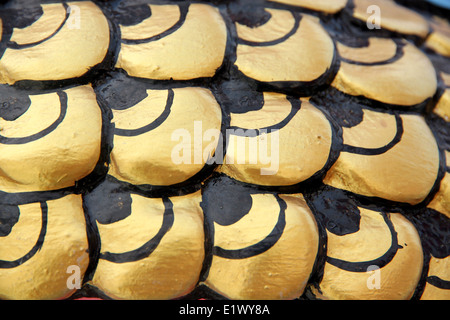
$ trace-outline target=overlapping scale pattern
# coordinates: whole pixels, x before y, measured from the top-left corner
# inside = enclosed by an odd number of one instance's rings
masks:
[[[307,0],[207,1],[33,1],[25,7],[13,0],[0,7],[0,299],[73,299],[83,297],[110,299],[400,299],[450,299],[450,28],[447,10],[430,5],[388,0],[311,1]]]

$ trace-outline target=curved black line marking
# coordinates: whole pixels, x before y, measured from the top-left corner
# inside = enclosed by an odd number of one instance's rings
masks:
[[[358,262],[351,262],[343,260],[330,257],[327,257],[327,262],[336,267],[340,269],[352,272],[367,272],[368,268],[373,265],[382,268],[392,261],[400,247],[398,244],[397,232],[396,232],[392,223],[389,219],[387,215],[383,213],[383,218],[391,233],[391,246],[384,255],[375,259],[370,261]]]
[[[441,289],[450,290],[450,281],[444,280],[436,276],[430,276],[428,277],[427,278],[427,282],[436,287]]]
[[[134,45],[146,43],[159,40],[164,37],[168,36],[178,30],[184,23],[186,19],[189,9],[189,4],[180,4],[179,6],[180,16],[179,20],[171,27],[168,29],[157,35],[152,36],[148,38],[142,39],[122,39],[121,42],[128,45]]]
[[[357,147],[349,145],[344,144],[342,151],[355,154],[372,156],[379,155],[383,154],[391,149],[400,142],[404,132],[403,123],[402,118],[397,114],[395,114],[397,130],[397,132],[393,140],[386,145],[382,147],[378,148],[367,148]]]
[[[299,27],[302,17],[293,13],[291,14],[293,15],[295,22],[293,28],[285,35],[280,38],[274,40],[263,42],[258,42],[250,41],[239,38],[238,39],[238,44],[256,47],[260,47],[271,46],[276,45],[285,41],[295,34],[297,31]]]
[[[50,35],[47,37],[36,42],[25,44],[18,44],[14,41],[10,41],[7,43],[7,47],[11,49],[16,49],[21,50],[19,49],[24,49],[38,45],[46,41],[47,41],[53,37],[63,28],[67,21],[70,15],[70,11],[67,9],[69,8],[67,4],[66,3],[62,3],[63,6],[66,12],[66,14],[65,18],[58,28]]]
[[[396,52],[394,56],[393,57],[383,61],[371,62],[362,62],[349,59],[342,57],[341,56],[341,61],[350,64],[364,66],[379,66],[384,65],[391,64],[401,59],[404,55],[404,51],[405,43],[400,43],[396,41],[395,40],[396,48]]]
[[[173,205],[169,198],[163,198],[163,201],[165,208],[162,225],[160,229],[156,235],[141,247],[135,250],[123,253],[112,253],[108,252],[100,253],[100,258],[111,262],[118,263],[134,262],[149,257],[158,246],[162,239],[166,234],[172,227],[174,222],[174,218]]]
[[[212,249],[214,255],[224,258],[229,259],[243,259],[252,257],[263,253],[267,251],[275,245],[281,237],[286,226],[285,213],[287,206],[286,202],[277,195],[275,196],[280,207],[280,211],[278,220],[275,226],[269,235],[259,242],[255,244],[245,248],[234,250],[229,250],[216,246]]]
[[[168,89],[168,96],[165,108],[161,115],[151,123],[145,126],[138,129],[130,129],[132,130],[116,128],[114,130],[114,134],[120,136],[128,136],[128,137],[141,135],[150,131],[156,128],[162,124],[166,120],[170,114],[173,101],[174,97],[174,93],[172,89]]]
[[[62,91],[58,91],[57,93],[59,97],[60,101],[60,108],[61,106],[60,114],[57,120],[48,127],[40,132],[29,136],[28,137],[12,138],[5,137],[0,135],[0,144],[14,145],[25,144],[40,139],[54,131],[63,121],[66,115],[67,111],[67,94]]]
[[[48,207],[46,202],[41,202],[42,221],[41,230],[38,238],[34,246],[27,254],[20,258],[14,261],[10,261],[0,260],[0,269],[9,269],[17,267],[24,263],[30,259],[39,251],[40,251],[44,243],[45,236],[47,231],[48,213]]]
[[[247,137],[255,137],[259,136],[263,133],[269,133],[273,131],[282,129],[288,124],[301,109],[301,100],[291,97],[286,97],[291,104],[291,110],[288,116],[280,122],[274,125],[263,128],[255,129],[248,129],[235,126],[232,126],[227,129],[227,136],[231,133],[236,136]]]

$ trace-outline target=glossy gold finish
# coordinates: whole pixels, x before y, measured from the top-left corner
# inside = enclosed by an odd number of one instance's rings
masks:
[[[60,199],[48,201],[48,219],[46,233],[42,247],[32,258],[14,268],[0,268],[0,299],[27,300],[60,299],[67,298],[77,290],[72,288],[67,285],[70,275],[67,271],[70,266],[79,267],[80,283],[87,268],[89,261],[85,219],[82,204],[81,196],[75,195],[70,195]],[[32,203],[19,206],[20,212],[20,219],[7,237],[0,237],[0,260],[14,261],[26,255],[33,247],[38,239],[42,223],[42,216],[40,203]]]
[[[210,91],[203,88],[180,88],[173,89],[174,97],[169,116],[161,125],[152,130],[137,136],[124,136],[114,135],[114,147],[111,153],[111,161],[110,174],[120,180],[137,185],[149,184],[166,186],[183,182],[196,174],[205,166],[206,160],[204,155],[208,150],[214,153],[219,141],[214,139],[207,141],[206,132],[220,133],[222,117],[220,107]],[[136,129],[151,123],[161,115],[166,105],[168,97],[168,90],[147,90],[148,97],[136,105],[126,110],[113,110],[115,128],[126,129]],[[179,157],[184,157],[185,162],[178,163]]]
[[[442,55],[450,58],[450,24],[442,18],[437,17],[433,17],[430,22],[431,28],[432,28],[432,32],[426,40],[425,45],[429,48]]]
[[[285,4],[302,7],[309,9],[323,12],[333,14],[338,12],[344,8],[347,4],[347,0],[323,0],[319,1],[315,0],[271,0],[271,2],[275,2]]]
[[[185,22],[173,33],[158,40],[140,44],[122,44],[116,67],[124,69],[130,76],[160,80],[185,80],[213,76],[222,64],[224,57],[227,38],[227,32],[225,24],[217,8],[204,4],[190,4]],[[161,33],[163,29],[173,22],[178,20],[180,16],[178,6],[172,5],[151,5],[152,16],[137,26],[121,28],[123,30],[122,39],[145,39]]]
[[[369,110],[368,109],[364,111],[364,117],[362,122],[354,127],[346,128],[343,131],[343,138],[344,144],[348,144],[355,147],[372,149],[381,148],[385,146],[395,139],[398,131],[395,115]]]
[[[72,186],[79,180],[91,173],[99,160],[101,144],[102,115],[93,90],[91,86],[87,85],[63,90],[67,97],[67,112],[61,123],[51,132],[38,139],[22,144],[0,144],[0,190],[7,192],[44,191],[54,190]],[[61,115],[61,103],[57,92],[30,95],[31,105],[27,111],[15,121],[7,121],[0,118],[1,136],[8,138],[18,138],[29,137],[42,132],[53,124]]]
[[[450,74],[447,74],[443,72],[441,72],[441,76],[443,80],[444,84],[446,88],[443,93],[436,105],[433,111],[434,113],[438,115],[445,120],[445,121],[450,122]]]
[[[110,297],[116,299],[131,299],[135,300],[146,299],[173,299],[187,294],[192,291],[198,281],[204,257],[204,244],[203,215],[200,206],[201,194],[198,192],[190,195],[170,198],[173,204],[174,220],[173,225],[153,252],[148,256],[133,262],[117,263],[100,259],[92,283]],[[101,252],[123,253],[137,249],[155,236],[160,230],[162,224],[165,207],[161,198],[147,198],[137,195],[132,195],[132,212],[130,216],[123,220],[107,225],[97,224],[101,240]]]
[[[388,214],[397,234],[400,247],[392,260],[385,266],[380,265],[383,261],[375,261],[390,249],[391,243],[391,233],[386,223],[380,213],[365,209],[359,208],[361,212],[360,230],[355,233],[339,237],[327,231],[328,240],[327,251],[328,257],[356,263],[375,260],[372,268],[358,272],[347,271],[326,262],[323,276],[319,290],[314,287],[313,291],[319,298],[329,300],[406,300],[411,298],[419,281],[422,272],[423,256],[420,238],[412,223],[400,214]]]
[[[362,63],[376,63],[380,62],[387,61],[394,58],[396,54],[398,45],[393,40],[385,38],[380,38],[372,37],[367,39],[368,45],[364,47],[355,47],[347,46],[337,41],[337,48],[339,52],[342,57],[348,59]]]
[[[423,293],[420,300],[450,300],[450,291],[437,286],[436,284],[430,283],[431,282],[429,277],[438,278],[439,280],[448,281],[450,280],[450,257],[441,258],[437,258],[431,255],[427,279]],[[435,210],[449,218],[450,218],[450,173],[446,172],[439,189],[432,201],[428,204],[428,208]],[[446,162],[446,166],[450,169],[450,152],[445,150]]]
[[[303,81],[307,82],[316,80],[330,69],[334,55],[334,43],[315,17],[303,14],[298,29],[289,37],[283,41],[269,46],[256,46],[244,44],[238,44],[236,65],[246,76],[262,82],[287,81]],[[295,19],[290,11],[274,9],[266,9],[271,15],[271,19],[261,27],[252,28],[236,23],[237,35],[241,39],[258,43],[271,41],[282,38],[288,34],[295,27]]]
[[[428,277],[433,276],[445,281],[450,281],[450,257],[439,259],[432,256],[430,262]],[[420,300],[450,300],[450,290],[446,289],[439,288],[427,282],[423,293]]]
[[[286,216],[286,226],[281,237],[274,246],[263,253],[246,259],[230,259],[214,256],[205,285],[226,297],[233,299],[254,299],[258,300],[277,299],[292,299],[298,297],[302,294],[311,273],[318,250],[318,233],[315,220],[302,195],[280,196],[287,203]],[[274,196],[269,194],[252,195],[253,205],[249,213],[239,221],[233,225],[226,227],[215,225],[214,245],[230,250],[244,248],[263,240],[269,234],[276,223],[280,212],[280,207]]]
[[[441,97],[438,103],[433,111],[435,113],[445,120],[446,122],[450,122],[450,89],[446,89],[444,93]]]
[[[37,42],[49,37],[55,32],[60,25],[64,23],[65,19],[66,13],[64,6],[59,3],[55,3],[53,4],[47,4],[42,6],[43,14],[38,20],[28,27],[22,29],[20,28],[15,28],[12,35],[10,40],[20,45]]]
[[[287,124],[277,131],[272,131],[255,137],[241,136],[231,133],[229,138],[227,152],[224,164],[220,169],[220,171],[237,180],[249,183],[261,185],[279,186],[292,185],[306,180],[325,167],[329,157],[332,141],[332,135],[331,126],[324,114],[307,101],[302,101],[301,109]],[[287,118],[292,109],[291,104],[284,95],[273,93],[264,93],[265,104],[261,110],[248,112],[243,114],[231,114],[231,126],[247,129],[256,129],[268,127],[278,124]]]
[[[149,5],[151,12],[151,17],[144,20],[138,24],[129,26],[121,25],[120,29],[122,39],[127,39],[138,40],[147,37],[155,36],[167,30],[176,24],[180,18],[180,11],[178,6],[174,5]]]
[[[382,154],[374,155],[367,155],[342,152],[338,160],[328,172],[324,180],[325,184],[369,197],[378,197],[389,200],[413,204],[417,204],[425,200],[434,185],[438,175],[439,165],[439,151],[434,136],[422,117],[415,115],[405,115],[401,115],[404,131],[400,142]],[[391,142],[390,138],[394,130],[392,116],[375,112],[364,111],[364,119],[362,124],[350,129],[344,128],[344,144],[355,146],[362,145],[372,147],[387,145]],[[363,136],[365,141],[360,141]]]
[[[59,31],[58,29],[65,17],[66,11],[62,4],[42,4],[44,13],[42,17],[29,27],[22,29],[14,29],[11,40],[21,45],[37,43],[29,47],[14,49],[10,48],[6,50],[0,61],[0,83],[13,84],[20,80],[60,80],[78,77],[84,75],[89,69],[103,61],[107,53],[110,39],[108,22],[99,7],[89,1],[76,1],[67,4],[79,7],[79,12],[76,17],[73,9],[67,21]],[[53,38],[45,39],[57,31]]]
[[[384,63],[373,65],[361,65],[360,62],[380,62],[380,56],[392,56],[393,52],[393,40],[374,40],[370,42],[369,48],[357,49],[346,48],[343,44],[338,45],[339,52],[343,58],[354,61],[353,63],[342,61],[340,69],[332,84],[332,86],[345,93],[355,96],[364,96],[370,99],[385,103],[403,106],[410,106],[420,104],[433,96],[437,89],[437,81],[436,72],[433,66],[424,53],[411,44],[405,43],[403,49],[403,54],[399,59],[392,62],[388,60]],[[357,52],[362,49],[361,53]]]
[[[445,215],[449,218],[450,218],[450,173],[447,172],[441,182],[439,191],[437,193],[434,198],[430,203],[428,207],[437,211]],[[446,152],[447,156],[449,156],[449,152]]]
[[[375,5],[379,8],[381,16],[380,19],[380,26],[384,29],[397,32],[408,35],[418,36],[424,38],[428,35],[429,29],[427,21],[419,14],[390,0],[354,0],[355,7],[353,13],[354,17],[364,22],[371,21],[374,11],[368,10]]]
[[[41,1],[43,14],[21,1],[0,9],[0,122],[0,299],[64,299],[91,295],[120,300],[212,299],[257,300],[323,299],[328,300],[450,300],[450,260],[447,241],[450,215],[450,153],[447,136],[450,116],[450,77],[444,61],[450,57],[450,24],[444,19],[432,16],[430,7],[409,9],[392,0],[332,0],[190,1],[118,1],[114,5],[105,1]],[[368,22],[375,22],[378,8],[382,30],[370,30]],[[82,281],[81,291],[72,281]],[[255,109],[263,97],[263,107]]]

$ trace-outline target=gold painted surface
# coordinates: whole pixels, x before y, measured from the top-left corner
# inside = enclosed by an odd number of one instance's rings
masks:
[[[40,203],[33,203],[19,206],[20,214],[20,218],[13,228],[8,236],[0,238],[1,249],[0,254],[0,260],[14,261],[26,255],[38,240],[41,229],[42,221]]]
[[[69,17],[71,23],[79,22],[78,27],[69,27],[67,22],[55,36],[43,42],[32,47],[21,49],[7,49],[0,61],[0,83],[12,84],[20,80],[59,80],[82,76],[92,67],[102,62],[107,52],[109,44],[109,27],[108,22],[100,9],[93,2],[70,2],[69,5],[77,5],[80,10],[78,17],[73,17],[73,11]],[[32,43],[37,38],[46,39],[41,36],[42,28],[47,27],[54,31],[54,23],[44,24],[38,21],[34,24],[20,31],[16,37],[22,42]],[[52,5],[50,13],[44,16],[46,20],[60,19],[64,12]],[[50,15],[57,14],[57,17],[50,17]],[[38,22],[38,27],[34,26]],[[44,3],[43,7],[48,6]]]
[[[64,21],[66,15],[66,11],[62,3],[56,3],[54,4],[46,4],[42,6],[43,14],[39,19],[28,27],[22,29],[18,28],[14,28],[12,35],[10,40],[15,42],[20,45],[25,44],[37,42],[50,36],[55,32]]]
[[[440,73],[440,74],[442,78],[445,85],[450,87],[450,74],[443,72]]]
[[[31,136],[44,130],[54,123],[59,117],[61,112],[60,99],[56,93],[50,94],[41,94],[29,96],[31,103],[30,108],[23,114],[14,121],[10,121],[0,118],[1,136],[9,138],[17,138]]]
[[[295,24],[295,20],[293,15],[291,11],[286,10],[272,9],[266,8],[265,11],[267,11],[271,16],[270,20],[263,24],[259,26],[255,27],[249,27],[240,23],[236,23],[236,28],[237,34],[240,39],[248,41],[257,42],[264,42],[273,41],[283,37],[293,28]]]
[[[441,182],[440,188],[438,192],[428,206],[428,207],[437,211],[445,215],[450,219],[450,173],[447,172]],[[450,153],[446,151],[447,162],[449,162]],[[450,167],[448,163],[446,165]]]
[[[149,299],[158,300],[173,299],[187,294],[193,290],[198,281],[204,258],[204,245],[203,214],[200,206],[201,196],[200,191],[190,195],[170,198],[173,204],[174,218],[174,224],[162,239],[157,248],[147,257],[134,262],[116,263],[100,259],[92,283],[110,297],[116,299]],[[99,231],[102,245],[101,252],[110,251],[114,253],[121,253],[136,249],[152,238],[160,230],[165,207],[161,198],[146,198],[136,195],[132,195],[132,214],[124,220],[108,225],[97,224]]]
[[[410,44],[406,44],[404,48],[404,56],[395,62],[383,65],[367,66],[342,62],[340,69],[332,84],[332,86],[343,92],[354,96],[358,96],[362,95],[370,99],[386,103],[404,106],[409,106],[419,104],[432,97],[435,93],[437,89],[437,82],[436,71],[426,55],[414,46]],[[352,58],[349,51],[348,58]]]
[[[290,37],[277,45],[258,47],[241,44],[237,46],[237,55],[236,66],[247,76],[256,80],[265,82],[280,81],[314,81],[331,68],[334,55],[334,43],[325,30],[315,18],[307,15],[303,15],[298,30]],[[247,38],[245,39],[258,42],[265,41],[270,41],[278,35],[283,36],[290,32],[294,23],[294,19],[292,15],[288,19],[285,10],[267,9],[272,16],[267,27],[265,25],[251,30],[245,26],[237,24],[238,37],[254,35],[253,39]],[[285,27],[289,21],[289,28]],[[273,30],[268,33],[267,29]]]
[[[397,49],[397,45],[392,39],[382,38],[377,38],[373,37],[368,39],[369,43],[367,47],[353,47],[347,46],[337,41],[337,48],[341,57],[364,63],[369,63],[380,62],[388,60],[394,57],[396,53]]]
[[[70,186],[93,170],[100,153],[101,114],[91,86],[66,89],[69,97],[69,110],[65,120],[53,133],[35,142],[21,146],[0,145],[0,191],[15,192],[52,190]],[[205,242],[200,191],[192,195],[174,198],[175,223],[152,255],[139,261],[121,264],[100,260],[92,284],[115,299],[171,299],[181,297],[195,289],[203,263]],[[315,220],[302,195],[281,195],[287,204],[286,217],[287,224],[282,237],[270,250],[252,258],[236,260],[213,257],[206,286],[231,299],[293,299],[303,293],[316,259],[319,237]],[[174,164],[170,154],[181,141],[172,141],[171,136],[176,129],[186,129],[192,140],[186,142],[193,162],[196,149],[194,123],[200,121],[201,155],[212,145],[203,138],[208,129],[219,130],[221,123],[220,106],[206,88],[174,89],[175,99],[171,114],[162,126],[140,137],[115,137],[110,174],[121,180],[136,184],[168,185],[184,181],[202,169],[205,163]],[[330,185],[364,195],[417,204],[427,196],[437,176],[439,159],[436,141],[422,117],[402,114],[405,131],[402,141],[383,155],[365,156],[343,152],[325,180]],[[68,297],[75,291],[67,288],[68,265],[79,265],[83,276],[89,262],[86,229],[81,196],[72,195],[49,202],[49,227],[43,248],[31,259],[14,269],[0,269],[0,299],[59,299]],[[137,76],[154,79],[189,79],[201,76],[212,76],[223,60],[227,31],[218,10],[208,5],[192,4],[186,24],[176,33],[148,46],[123,45],[118,65]],[[246,147],[244,154],[239,153],[239,144],[254,145],[267,138],[271,152],[272,135],[255,138],[231,137],[226,163],[221,170],[236,180],[263,185],[290,185],[303,181],[322,168],[328,159],[332,141],[330,124],[321,111],[308,103],[303,102],[302,109],[280,133],[279,171],[273,175],[261,176],[261,169],[271,166],[260,162],[249,165],[252,149]],[[9,83],[24,79],[57,80],[81,75],[105,56],[109,37],[108,25],[101,11],[92,2],[73,2],[82,8],[82,31],[64,30],[37,48],[18,50],[7,49],[0,63],[0,82]],[[413,225],[400,214],[389,214],[402,246],[392,262],[381,269],[381,289],[369,289],[366,284],[371,274],[346,272],[327,263],[317,296],[324,299],[410,299],[416,288],[424,265],[419,236]],[[292,38],[297,42],[262,48],[238,45],[238,62],[260,81],[313,81],[330,67],[334,45],[315,18],[304,16],[298,32]],[[381,102],[410,106],[431,98],[437,86],[434,69],[413,46],[407,45],[405,57],[387,66],[354,66],[344,62],[333,86],[356,97],[361,94]],[[132,216],[112,224],[97,224],[101,238],[101,250],[117,253],[131,251],[141,246],[158,233],[164,210],[163,200],[133,195]],[[361,231],[340,237],[328,232],[328,256],[354,262],[375,259],[390,247],[390,231],[379,213],[361,208]],[[253,245],[270,233],[277,221],[280,208],[273,194],[252,195],[253,206],[249,214],[227,228],[215,223],[215,245],[231,250]],[[29,136],[46,128],[59,117],[59,100],[56,92],[29,96],[32,104],[29,110],[15,121],[0,120],[0,134],[7,137]],[[42,223],[40,203],[20,205],[20,218],[8,237],[0,237],[0,260],[15,260],[26,254],[35,243]],[[343,129],[343,143],[362,148],[379,148],[390,142],[396,134],[395,116],[364,109],[364,121],[357,126]],[[157,119],[164,111],[168,90],[148,90],[149,97],[131,108],[113,111],[115,127],[125,129],[137,129]],[[231,114],[231,126],[261,128],[279,123],[289,114],[290,106],[284,95],[266,92],[264,109],[243,114]],[[400,9],[393,1],[354,0],[365,13],[364,4],[382,3],[382,25],[387,29],[423,37],[425,27],[412,11]],[[173,25],[179,18],[178,5],[151,5],[153,15],[136,26],[120,26],[123,39],[139,39],[157,34]],[[270,41],[285,35],[292,27],[294,21],[289,11],[268,9],[274,18],[256,29],[236,24],[240,37],[252,41]],[[52,33],[65,15],[60,4],[45,4],[43,17],[28,28],[14,30],[11,40],[20,43],[38,41]],[[393,58],[396,44],[390,39],[370,38],[370,47],[357,49],[336,44],[341,55],[360,62],[377,62]],[[347,0],[272,0],[276,2],[332,13],[342,10]],[[450,218],[450,176],[447,172],[441,183],[441,188],[429,206]],[[424,45],[448,57],[448,35],[435,29]],[[449,281],[449,258],[439,259],[431,257],[429,274]],[[422,300],[450,299],[449,290],[442,290],[427,283]],[[448,88],[433,111],[448,121],[450,114],[450,92]],[[450,167],[450,153],[446,151],[447,163]],[[450,77],[442,75],[447,86]],[[86,18],[85,7],[91,16]]]
[[[229,250],[237,250],[242,248],[244,243],[247,246],[252,246],[259,242],[271,233],[279,218],[279,210],[274,210],[278,205],[277,201],[272,195],[266,194],[261,195],[251,195],[252,201],[255,204],[245,216],[237,222],[230,226],[222,226],[216,223],[214,225],[215,234],[214,243],[224,249]],[[247,230],[251,232],[244,232]]]
[[[450,89],[446,89],[434,109],[433,112],[438,115],[442,118],[447,122],[450,122]]]
[[[44,191],[54,190],[72,186],[77,181],[91,173],[100,157],[102,120],[101,111],[97,104],[96,97],[91,87],[87,85],[65,90],[68,98],[68,104],[66,116],[62,122],[54,131],[39,139],[25,144],[12,145],[0,144],[0,190],[7,192]],[[60,109],[60,102],[56,93],[47,93],[40,95],[30,96],[32,103],[28,111],[15,121],[6,121],[0,119],[1,134],[6,137],[24,137],[41,132],[47,125],[53,123],[59,115]]]
[[[9,269],[0,269],[0,299],[27,300],[62,299],[68,297],[76,291],[67,287],[67,281],[71,274],[66,272],[69,266],[79,266],[81,279],[89,264],[88,243],[86,232],[86,224],[82,204],[81,196],[75,195],[70,195],[57,200],[48,201],[48,221],[47,230],[42,248],[29,260],[17,267]],[[0,260],[7,260],[18,259],[32,249],[36,242],[41,228],[41,209],[39,203],[18,206],[21,214],[18,222],[13,228],[9,236],[0,238]]]
[[[398,251],[392,261],[385,266],[379,269],[380,289],[370,287],[368,284],[373,284],[371,277],[375,273],[359,272],[351,272],[340,269],[328,263],[325,264],[324,274],[320,286],[321,295],[316,288],[312,290],[319,298],[329,300],[406,300],[411,298],[421,277],[423,262],[423,256],[420,238],[412,223],[400,214],[394,213],[390,217],[398,237],[398,244],[402,246]],[[328,256],[357,261],[358,253],[362,258],[358,261],[372,261],[363,259],[369,257],[371,253],[375,254],[382,251],[379,247],[381,242],[383,249],[390,240],[391,236],[386,233],[386,227],[378,216],[380,214],[366,210],[361,210],[362,219],[361,229],[358,233],[362,233],[361,238],[355,242],[339,239],[347,237],[359,238],[357,234],[340,237],[328,237],[328,246],[332,252],[328,251]],[[370,227],[370,230],[361,230],[366,227]]]
[[[201,88],[179,88],[174,90],[174,99],[169,118],[157,128],[141,135],[133,137],[114,136],[114,147],[111,153],[111,165],[109,174],[120,180],[137,185],[147,184],[158,185],[170,185],[182,182],[198,173],[205,166],[204,152],[211,149],[215,150],[218,144],[218,140],[206,141],[204,135],[209,130],[220,132],[222,119],[220,107],[209,90]],[[149,90],[149,96],[138,105],[136,110],[113,111],[114,116],[113,123],[117,117],[119,122],[115,128],[127,129],[135,128],[135,123],[150,123],[161,114],[162,107],[166,105],[168,90]],[[186,163],[176,164],[171,153],[176,152],[181,144],[190,152],[190,161]],[[172,142],[173,135],[178,130],[184,130],[185,138],[175,137]],[[196,123],[202,125],[196,131],[195,127]],[[196,155],[200,157],[200,161],[196,161]],[[128,125],[124,128],[119,126]]]
[[[279,241],[267,251],[256,256],[245,259],[232,260],[214,256],[205,284],[219,293],[231,299],[269,300],[274,299],[292,299],[298,297],[302,294],[311,273],[318,250],[318,234],[316,222],[302,195],[284,195],[280,197],[287,203],[286,216],[286,227]],[[225,248],[244,248],[263,238],[268,229],[267,223],[274,227],[274,218],[279,214],[280,206],[272,194],[252,195],[253,203],[250,216],[236,223],[241,227],[229,226],[234,231],[227,231],[228,235],[220,234],[225,228],[216,229],[214,244]]]
[[[363,208],[359,208],[361,214],[360,227],[359,231],[354,233],[341,236],[336,235],[330,232],[327,232],[328,243],[327,248],[327,256],[350,262],[371,261],[384,255],[389,249],[391,245],[391,234],[389,229],[385,222],[383,217],[380,213]],[[361,246],[359,249],[355,248],[355,244],[359,244]]]
[[[122,39],[130,39],[137,40],[154,36],[159,34],[167,30],[171,27],[177,23],[180,17],[180,11],[178,6],[174,5],[149,5],[151,12],[151,16],[140,23],[135,25],[127,26],[120,25]]]
[[[371,21],[373,13],[368,8],[375,5],[380,8],[381,15],[380,24],[382,28],[408,35],[413,35],[425,38],[429,32],[428,22],[419,14],[407,8],[397,4],[393,1],[387,0],[354,0],[355,7],[353,13],[354,17],[364,22]]]
[[[446,121],[449,122],[450,120],[450,74],[449,74],[442,72],[440,74],[445,86],[446,86],[446,89],[437,103],[433,111],[434,113],[438,115]]]
[[[112,110],[113,114],[113,123],[115,124],[115,128],[130,130],[135,130],[143,127],[156,120],[164,112],[166,105],[168,94],[168,90],[146,90],[147,96],[146,98],[130,108],[122,110]]]
[[[331,148],[332,138],[331,126],[324,114],[307,101],[302,101],[302,105],[300,110],[289,123],[278,131],[265,134],[255,137],[243,137],[231,134],[229,139],[227,152],[224,163],[219,170],[236,180],[259,185],[276,185],[280,186],[291,185],[304,181],[322,169],[327,163]],[[238,116],[238,123],[242,125],[252,125],[244,129],[254,129],[267,122],[259,119],[280,118],[276,113],[284,115],[291,109],[284,95],[272,93],[265,93],[265,107],[259,111],[255,111],[244,114]],[[279,107],[278,111],[272,110],[275,105]],[[231,117],[233,123],[233,113]]]
[[[432,32],[426,40],[425,45],[429,48],[442,55],[450,58],[450,24],[442,18],[438,17],[433,17],[430,21],[431,29],[432,27]]]
[[[343,144],[364,148],[380,148],[385,146],[393,140],[397,134],[397,126],[395,116],[390,114],[373,111],[365,109],[363,121],[359,124],[350,128],[343,128]]]
[[[445,151],[446,161],[446,166],[449,167],[450,167],[450,151]]]
[[[429,269],[428,276],[436,276],[443,280],[450,281],[450,256],[443,259],[439,259],[432,256],[431,257]],[[420,300],[450,300],[450,290],[447,290],[436,287],[431,284],[427,282],[423,293]]]
[[[266,128],[278,124],[288,117],[292,109],[291,104],[286,98],[286,96],[282,94],[271,92],[263,92],[264,100],[264,104],[260,110],[251,111],[243,113],[231,113],[230,127],[251,128]]]
[[[347,0],[319,0],[321,1],[315,0],[271,0],[271,2],[274,2],[302,7],[310,9],[324,12],[332,14],[336,13],[344,8],[347,4]]]
[[[116,67],[124,69],[130,76],[161,80],[173,79],[178,80],[185,80],[203,77],[212,77],[223,62],[227,38],[226,26],[218,10],[211,6],[204,4],[191,4],[184,24],[175,32],[159,40],[137,45],[122,44]],[[173,15],[179,15],[178,12],[171,15],[164,15],[163,20],[174,20]],[[158,15],[159,19],[154,24],[159,25],[162,17]],[[143,34],[130,35],[135,39]]]
[[[433,187],[439,171],[439,152],[437,144],[431,131],[422,117],[414,115],[402,115],[404,133],[400,142],[388,151],[380,155],[370,156],[342,152],[338,160],[328,172],[324,180],[325,184],[366,196],[378,197],[394,201],[417,204],[425,199]],[[366,130],[360,132],[369,142],[369,137]],[[365,113],[369,118],[371,114]]]

